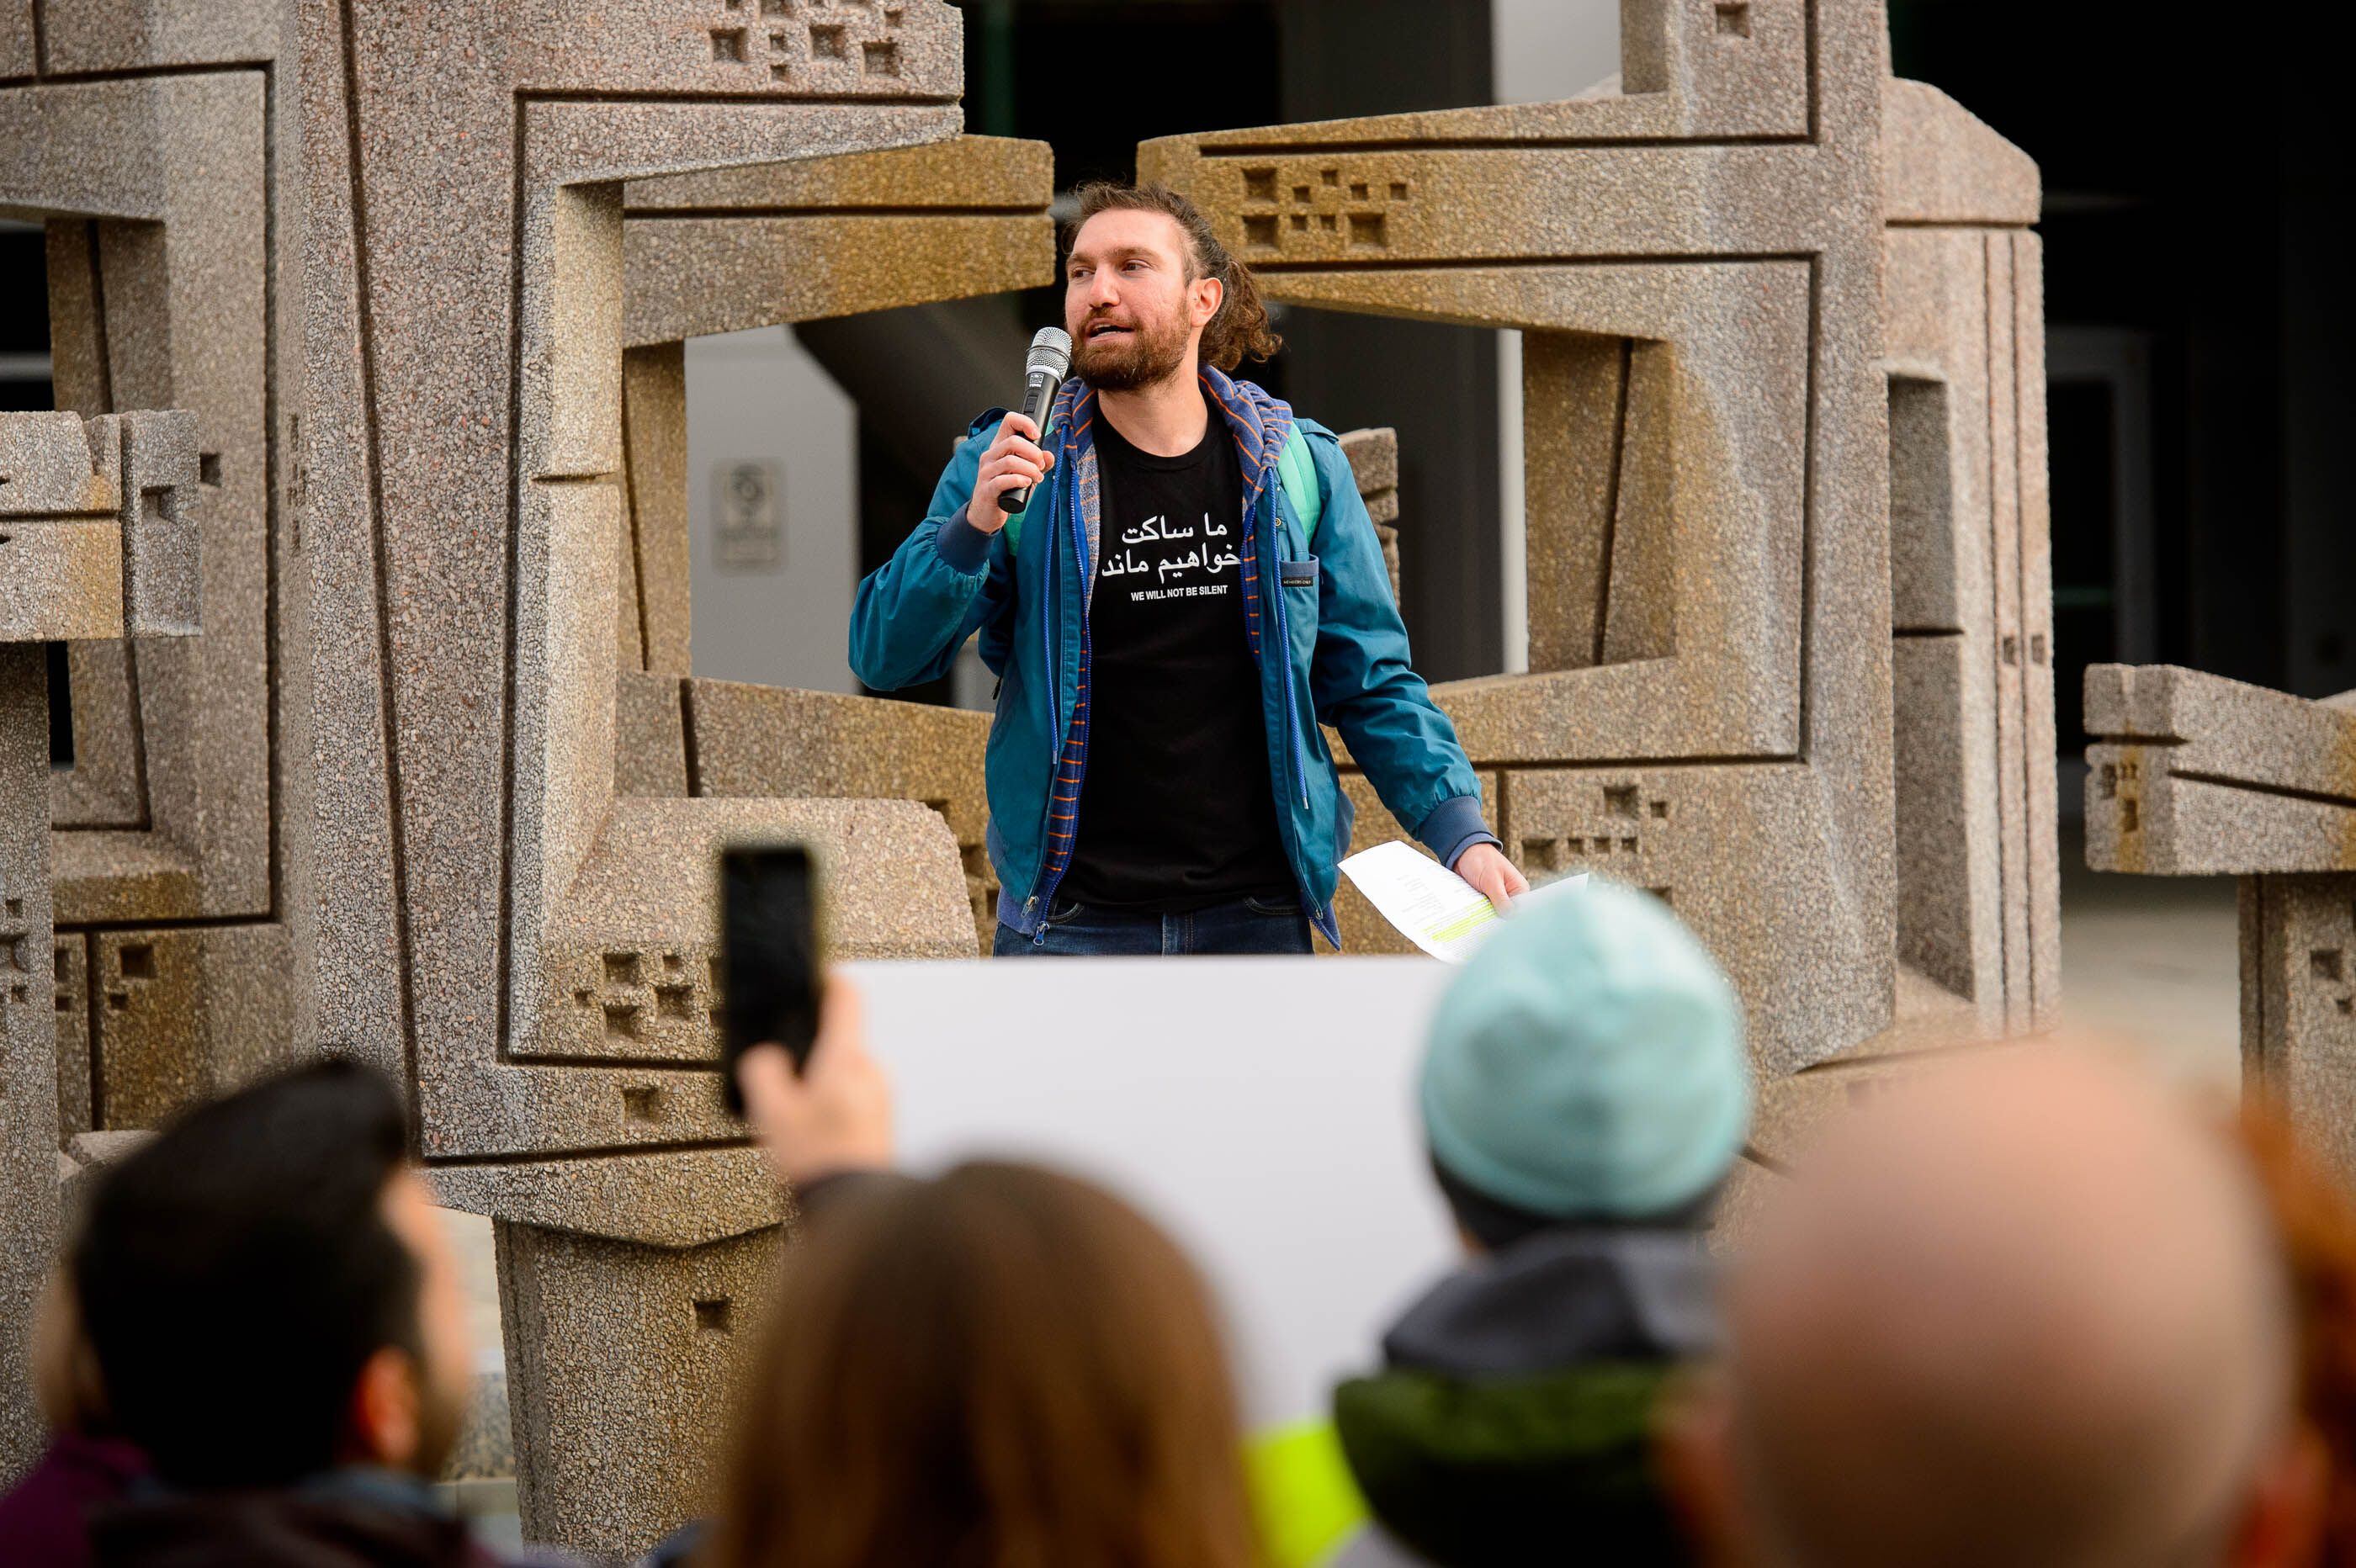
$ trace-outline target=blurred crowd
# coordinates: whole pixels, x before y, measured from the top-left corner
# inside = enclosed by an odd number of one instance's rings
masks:
[[[1184,1252],[1121,1199],[1080,1177],[1014,1163],[968,1163],[934,1177],[895,1171],[892,1086],[866,1048],[858,996],[835,980],[807,1064],[759,1046],[737,1068],[753,1127],[801,1211],[703,1516],[658,1546],[652,1563],[691,1568],[1374,1568],[1374,1564],[1691,1563],[1774,1568],[2356,1564],[2356,1208],[2337,1175],[2276,1116],[2190,1101],[2117,1049],[2055,1040],[1920,1056],[1843,1104],[1772,1174],[1745,1157],[1757,1106],[1737,997],[1708,954],[1658,901],[1601,882],[1510,919],[1449,989],[1430,1026],[1417,1091],[1431,1177],[1457,1222],[1462,1258],[1396,1319],[1319,1420],[1269,1433],[1245,1430],[1214,1304]],[[34,1328],[40,1395],[55,1441],[0,1504],[0,1563],[481,1565],[500,1561],[443,1509],[434,1483],[460,1432],[474,1365],[457,1265],[416,1167],[401,1096],[365,1068],[328,1061],[199,1105],[100,1177]]]

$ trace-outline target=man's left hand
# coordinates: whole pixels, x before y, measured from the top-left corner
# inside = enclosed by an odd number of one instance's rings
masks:
[[[1473,845],[1460,855],[1452,868],[1456,874],[1490,900],[1500,914],[1509,911],[1513,897],[1528,891],[1528,881],[1494,844],[1482,843]]]

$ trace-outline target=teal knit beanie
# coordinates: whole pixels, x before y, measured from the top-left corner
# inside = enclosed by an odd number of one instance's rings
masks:
[[[1704,1196],[1725,1177],[1744,1145],[1751,1102],[1739,999],[1710,955],[1663,904],[1646,894],[1599,879],[1508,916],[1446,990],[1433,1022],[1419,1092],[1430,1152],[1447,1172],[1490,1199],[1543,1217],[1634,1218],[1674,1211]]]

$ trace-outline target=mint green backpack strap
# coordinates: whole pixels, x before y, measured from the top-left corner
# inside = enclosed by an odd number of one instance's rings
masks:
[[[1323,497],[1314,461],[1305,432],[1296,425],[1289,433],[1278,458],[1279,480],[1300,521],[1309,550],[1314,550],[1316,534],[1322,519]]]

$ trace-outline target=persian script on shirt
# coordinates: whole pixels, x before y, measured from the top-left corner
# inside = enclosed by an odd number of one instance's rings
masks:
[[[1213,541],[1226,539],[1231,530],[1214,522],[1206,511],[1197,527],[1174,527],[1162,515],[1150,517],[1119,534],[1120,555],[1105,559],[1099,574],[1106,579],[1137,577],[1143,585],[1130,590],[1131,602],[1226,593],[1226,582],[1185,581],[1190,572],[1214,579],[1239,562],[1240,557],[1231,546]]]

